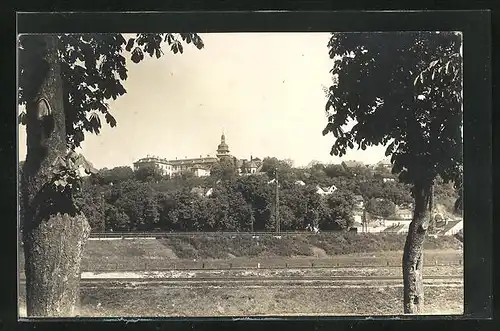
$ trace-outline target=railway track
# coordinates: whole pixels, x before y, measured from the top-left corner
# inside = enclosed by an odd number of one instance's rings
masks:
[[[402,281],[401,276],[327,276],[323,277],[319,276],[310,277],[304,276],[287,276],[285,277],[183,277],[168,277],[170,278],[160,277],[126,278],[127,277],[117,278],[82,278],[80,283],[85,284],[110,283],[116,282],[139,283],[192,283],[265,283],[308,282],[387,282]],[[463,281],[463,277],[459,275],[435,275],[423,277],[425,281],[449,281],[454,282]],[[24,285],[26,280],[22,277],[19,282]]]
[[[211,236],[215,235],[236,236],[271,236],[294,235],[309,235],[314,234],[313,232],[301,231],[297,231],[295,232],[292,231],[288,232],[282,232],[278,233],[274,232],[143,232],[145,233],[137,232],[94,233],[91,233],[89,239],[121,238],[159,238],[181,236],[200,236],[207,235]],[[336,233],[339,231],[325,231],[321,233]]]

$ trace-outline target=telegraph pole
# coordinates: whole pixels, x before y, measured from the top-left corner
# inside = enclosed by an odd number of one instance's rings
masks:
[[[276,185],[276,208],[275,212],[276,224],[276,232],[279,233],[280,233],[280,228],[279,209],[279,188],[278,175],[278,171],[276,167],[275,177]]]
[[[102,227],[102,231],[105,232],[106,232],[105,214],[104,209],[104,193],[102,192],[101,191],[100,196],[101,217]]]

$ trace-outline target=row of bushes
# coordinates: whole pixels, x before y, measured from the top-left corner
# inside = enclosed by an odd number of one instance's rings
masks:
[[[238,235],[232,236],[215,234],[211,235],[174,236],[160,240],[162,243],[172,249],[175,254],[181,259],[196,258],[227,258],[229,253],[235,257],[247,257],[278,256],[284,257],[301,256],[315,256],[314,247],[324,250],[327,255],[332,256],[359,253],[365,253],[402,250],[407,236],[398,234],[331,233],[307,235],[285,235],[280,238],[270,235],[264,235],[255,238],[249,235]],[[447,237],[428,237],[424,245],[424,249],[456,249],[461,246],[460,242],[452,236]]]

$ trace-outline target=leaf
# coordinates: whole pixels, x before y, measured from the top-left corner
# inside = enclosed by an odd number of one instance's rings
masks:
[[[167,44],[171,45],[173,41],[173,38],[171,34],[169,32],[165,37],[165,40],[169,43]]]
[[[130,38],[128,41],[126,46],[125,49],[130,52],[131,51],[133,46],[134,46],[135,38]]]
[[[52,167],[53,165],[54,167],[64,165],[65,163],[62,157],[58,156],[57,156],[52,163]]]
[[[68,153],[68,157],[75,161],[76,161],[80,158],[80,154],[76,153],[76,152],[72,150]]]
[[[178,46],[179,51],[182,55],[183,51],[183,47],[181,43],[179,43]]]
[[[117,71],[121,80],[126,80],[127,78],[127,69],[125,67],[121,67],[117,69]]]
[[[85,173],[90,174],[97,174],[98,171],[94,167],[88,160],[84,159],[83,158],[84,162],[84,167]]]
[[[143,61],[144,56],[143,52],[140,47],[136,47],[132,53],[131,60],[135,63],[139,63],[142,59]]]
[[[386,157],[392,154],[393,152],[393,150],[395,146],[395,141],[393,141],[387,148],[385,152],[385,155]]]
[[[109,113],[106,113],[105,117],[106,121],[111,127],[115,127],[116,125],[116,121],[114,117]]]
[[[329,100],[331,99],[329,99],[326,104],[325,109],[325,111],[328,111],[332,106],[332,102]]]
[[[62,179],[59,179],[55,181],[54,182],[55,185],[59,187],[65,187],[69,184],[68,183],[65,179],[60,178]]]
[[[74,169],[75,167],[75,162],[72,162],[74,161],[70,159],[72,158],[68,158],[67,161],[67,168],[70,169]]]
[[[75,160],[75,166],[77,167],[84,166],[84,157],[81,155],[79,155]]]
[[[156,58],[160,58],[161,56],[161,50],[157,48],[155,51]]]
[[[84,141],[84,135],[82,131],[80,130],[76,131],[75,130],[74,136],[73,134],[74,140],[77,142],[78,146],[80,142]]]

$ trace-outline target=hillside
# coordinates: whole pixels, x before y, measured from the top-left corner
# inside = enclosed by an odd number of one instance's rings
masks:
[[[285,235],[280,238],[269,235],[254,237],[248,234],[234,235],[221,234],[203,235],[173,235],[167,238],[155,239],[89,240],[86,246],[82,266],[82,271],[105,270],[138,270],[206,268],[253,267],[259,263],[264,267],[310,267],[312,262],[315,266],[388,265],[399,265],[406,236],[388,233],[368,234],[338,233],[304,235],[306,234]],[[436,238],[428,237],[425,244],[426,255],[425,263],[446,263],[450,261],[454,263],[461,259],[459,251],[462,245],[460,241],[451,236]],[[21,255],[21,269],[25,258]]]

